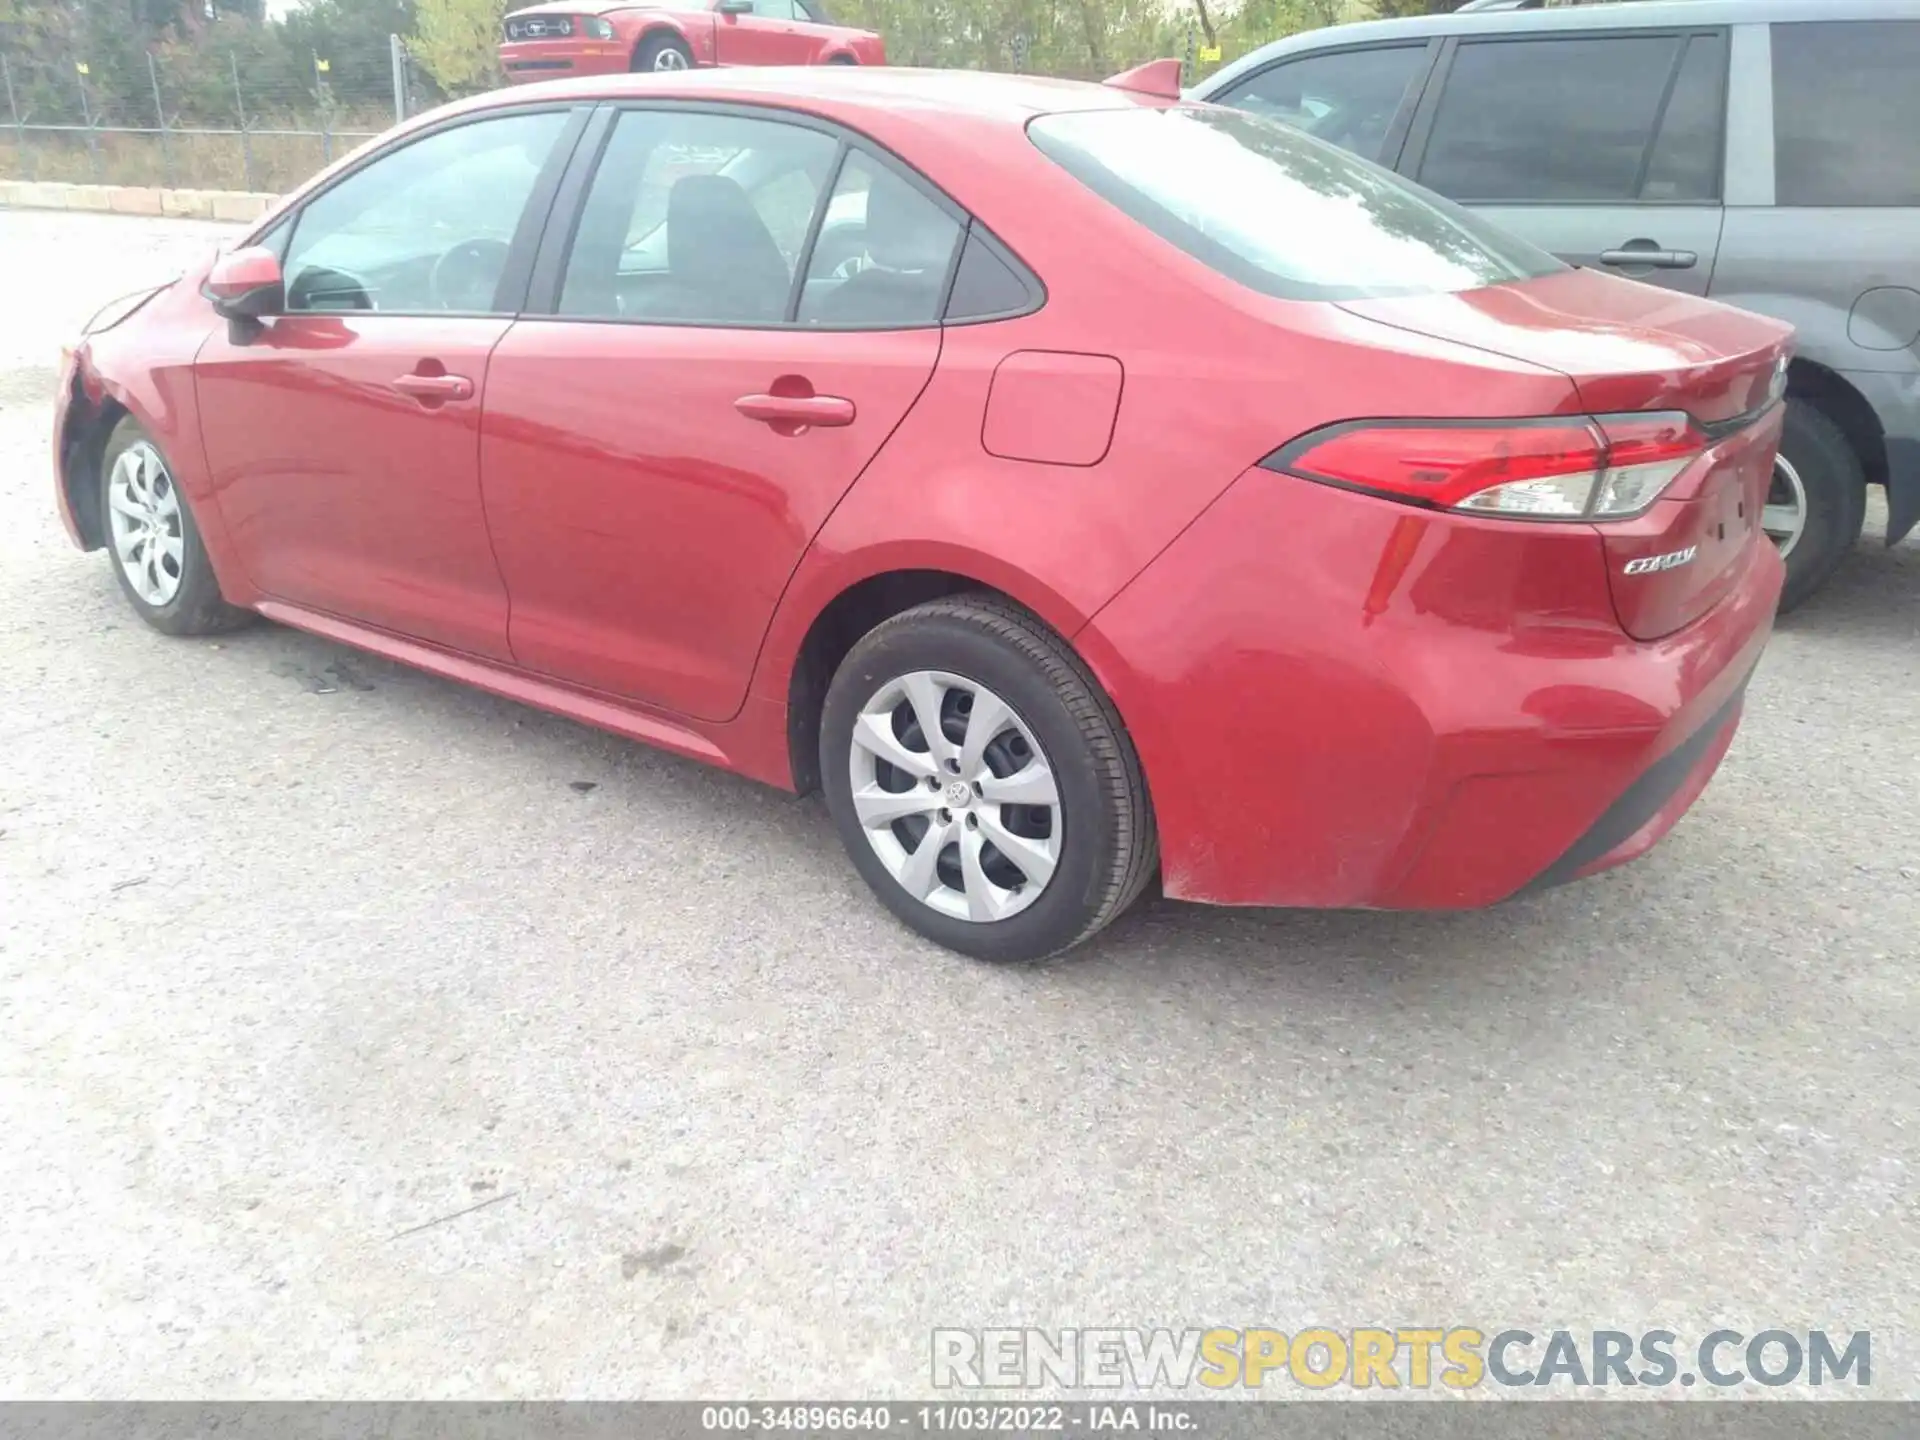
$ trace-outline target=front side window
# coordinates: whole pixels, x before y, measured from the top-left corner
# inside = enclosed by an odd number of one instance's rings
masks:
[[[1552,202],[1621,203],[1639,200],[1647,163],[1666,106],[1683,38],[1668,34],[1463,42],[1452,62],[1418,175],[1420,183],[1462,202]],[[1679,77],[1695,84],[1706,77],[1698,66]],[[1697,97],[1681,104],[1697,107]]]
[[[439,130],[375,160],[318,195],[301,210],[283,258],[288,311],[365,311],[499,313],[509,298],[496,296],[512,241],[536,181],[570,118],[562,110],[500,115]]]
[[[1043,152],[1125,214],[1209,266],[1250,288],[1283,298],[1332,300],[1461,291],[1557,271],[1560,262],[1364,160],[1278,123],[1240,112],[1210,107],[1112,109],[1042,116],[1029,123],[1029,136]]]
[[[1851,21],[1779,24],[1772,26],[1777,203],[1783,206],[1920,206],[1920,21]]]
[[[1417,45],[1373,48],[1310,56],[1272,66],[1215,97],[1214,101],[1289,124],[1371,160],[1381,160],[1385,139],[1413,81],[1425,69],[1426,47]]]
[[[639,110],[622,113],[595,174],[569,256],[559,306],[561,314],[688,323],[753,325],[785,322],[797,266],[839,142],[819,131],[787,123],[721,114]]]

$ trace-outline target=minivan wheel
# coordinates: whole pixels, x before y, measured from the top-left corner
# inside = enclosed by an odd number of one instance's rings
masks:
[[[1790,611],[1822,586],[1858,540],[1864,520],[1866,480],[1861,461],[1835,422],[1807,400],[1789,399],[1780,448],[1762,519],[1763,528],[1782,553],[1787,572],[1780,610]]]
[[[820,733],[821,774],[830,812],[856,869],[893,913],[920,934],[968,956],[991,961],[1033,961],[1085,941],[1133,904],[1157,867],[1158,852],[1148,795],[1136,754],[1116,713],[1078,658],[1033,616],[996,596],[960,595],[921,604],[880,624],[853,647],[828,687]]]
[[[102,503],[108,554],[120,587],[142,619],[161,632],[179,636],[219,633],[244,625],[253,618],[251,612],[228,605],[223,599],[189,507],[162,452],[131,416],[122,419],[108,439],[101,461]]]

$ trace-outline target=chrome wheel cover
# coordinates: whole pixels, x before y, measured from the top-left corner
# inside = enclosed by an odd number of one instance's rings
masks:
[[[983,924],[1003,920],[1028,908],[1043,894],[1057,867],[1064,837],[1064,816],[1054,772],[1030,726],[1001,697],[977,681],[945,672],[916,671],[887,682],[869,698],[856,717],[849,757],[852,805],[866,839],[892,878],[914,899],[947,916]]]
[[[144,439],[131,445],[115,459],[107,488],[111,543],[115,558],[132,589],[147,605],[158,608],[167,605],[178,593],[184,574],[184,520],[177,489],[156,448]]]
[[[1762,528],[1775,543],[1783,557],[1790,555],[1804,533],[1807,515],[1807,497],[1804,483],[1796,467],[1783,456],[1776,456],[1772,482],[1762,514]]]

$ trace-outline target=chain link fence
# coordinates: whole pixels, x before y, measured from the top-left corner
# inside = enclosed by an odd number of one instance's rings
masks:
[[[0,55],[0,178],[266,192],[282,192],[413,111],[434,102],[399,36],[388,36],[386,47],[364,46],[345,56],[277,54],[270,65],[234,46],[221,52],[176,47],[104,57]]]
[[[264,24],[254,0],[197,0],[156,33],[127,25],[114,7],[77,10],[75,23],[55,36],[14,21],[0,21],[0,178],[281,193],[397,121],[448,98],[419,65],[403,37],[415,20],[405,0],[355,0],[354,5],[303,3]],[[1212,67],[1282,32],[1371,15],[1385,5],[1448,9],[1460,0],[1251,0],[1216,22],[1202,0],[1190,11],[1171,0],[835,0],[840,19],[885,34],[890,64],[993,69],[1095,80],[1159,56],[1179,55],[1189,83]],[[487,37],[487,58],[458,93],[499,82]]]

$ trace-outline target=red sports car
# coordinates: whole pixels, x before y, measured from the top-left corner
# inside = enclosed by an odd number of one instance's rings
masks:
[[[927,937],[981,958],[1039,958],[1092,936],[1155,880],[1184,900],[1285,906],[1472,907],[1589,874],[1647,851],[1701,792],[1729,743],[1774,614],[1783,568],[1761,530],[1791,332],[1721,305],[1563,265],[1346,152],[1242,112],[1180,102],[1166,67],[1099,86],[977,74],[784,70],[569,82],[483,96],[419,118],[323,173],[219,258],[95,318],[70,361],[57,422],[58,505],[76,542],[105,551],[131,606],[159,631],[201,635],[259,614],[796,791],[820,786],[854,864],[888,907]]]
[[[499,56],[509,82],[545,80],[563,76],[638,71],[682,71],[696,67],[885,64],[884,42],[878,33],[833,24],[817,0],[695,0],[680,4],[654,6],[629,0],[590,0],[583,4],[559,0],[514,11],[505,18]]]

